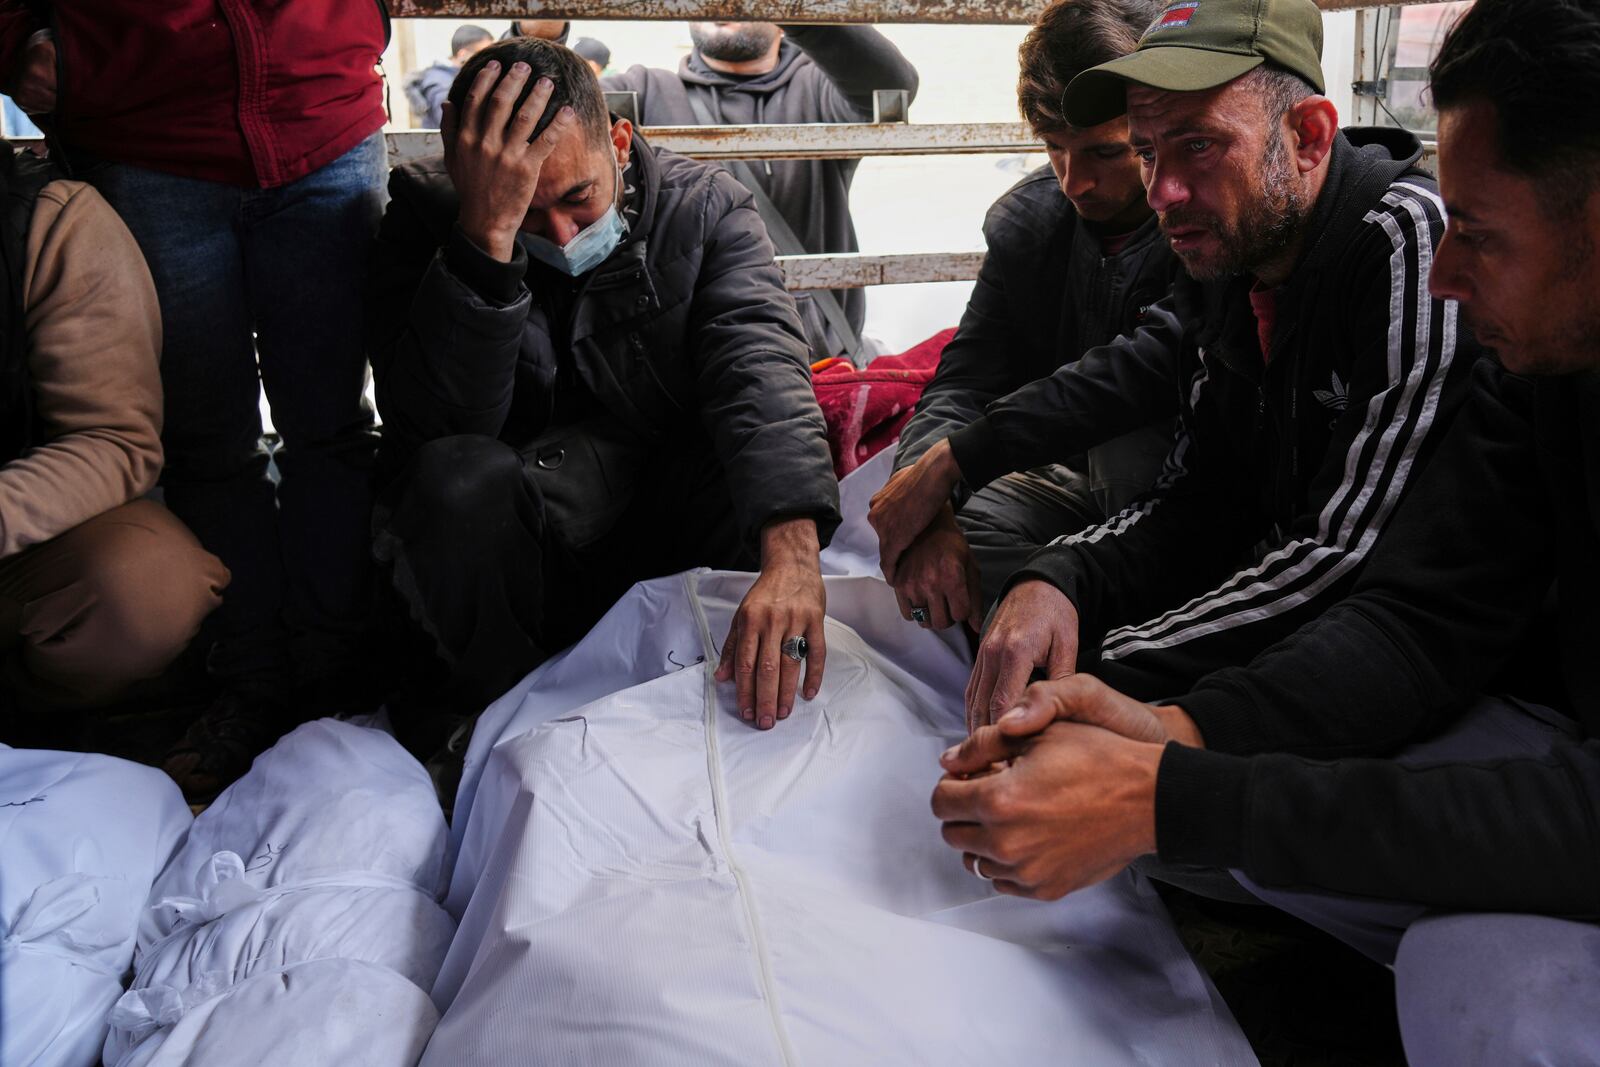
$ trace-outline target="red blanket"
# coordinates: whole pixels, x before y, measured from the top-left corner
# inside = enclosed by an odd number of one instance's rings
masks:
[[[840,479],[895,442],[911,416],[923,390],[936,371],[942,351],[956,331],[950,327],[899,355],[877,357],[864,369],[856,369],[846,359],[828,359],[813,366],[814,388],[826,422],[835,473]]]

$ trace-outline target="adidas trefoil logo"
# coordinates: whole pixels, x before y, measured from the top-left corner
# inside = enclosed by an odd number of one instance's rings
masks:
[[[1348,405],[1348,388],[1335,371],[1331,376],[1331,387],[1327,389],[1317,389],[1312,392],[1315,399],[1325,407],[1334,412],[1344,412]]]

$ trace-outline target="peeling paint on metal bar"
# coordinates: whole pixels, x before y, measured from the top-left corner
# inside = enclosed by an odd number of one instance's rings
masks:
[[[833,254],[777,257],[777,263],[784,272],[786,285],[790,290],[845,289],[880,285],[951,281],[966,281],[975,279],[984,257],[982,252],[869,254]]]
[[[641,131],[652,145],[700,159],[823,159],[880,156],[1008,153],[1040,150],[1038,139],[1021,123],[930,124],[817,124],[705,127],[647,127]],[[399,131],[388,134],[392,165],[442,151],[437,131]]]
[[[568,0],[541,4],[530,0],[390,0],[391,14],[400,17],[509,18],[513,17],[669,21],[708,20],[814,23],[1031,24],[1045,8],[1047,0]],[[1380,6],[1368,0],[1316,0],[1323,9],[1334,10]],[[1398,5],[1420,4],[1430,0],[1387,0]]]

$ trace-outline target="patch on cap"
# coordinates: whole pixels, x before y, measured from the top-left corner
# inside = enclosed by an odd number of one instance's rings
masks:
[[[1200,0],[1181,0],[1171,4],[1150,24],[1145,33],[1145,39],[1162,30],[1187,26],[1200,6]]]

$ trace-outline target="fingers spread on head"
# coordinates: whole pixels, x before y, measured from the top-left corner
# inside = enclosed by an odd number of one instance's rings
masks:
[[[508,143],[525,143],[530,141],[532,132],[545,111],[554,90],[553,80],[542,76],[535,83],[527,97],[511,119]]]

